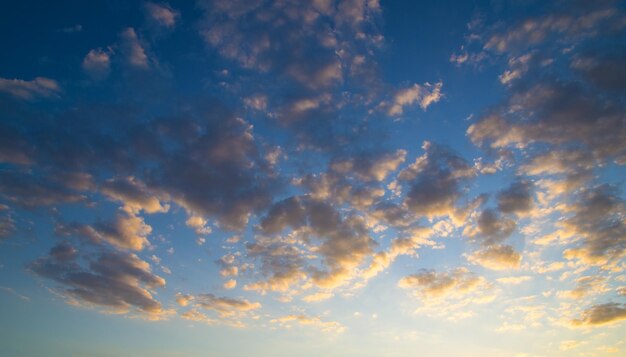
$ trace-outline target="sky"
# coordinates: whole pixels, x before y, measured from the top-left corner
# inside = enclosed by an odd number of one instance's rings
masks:
[[[350,0],[38,1],[6,2],[0,14],[0,349],[2,356],[598,356],[626,354],[626,5],[623,1],[554,0],[422,1]]]

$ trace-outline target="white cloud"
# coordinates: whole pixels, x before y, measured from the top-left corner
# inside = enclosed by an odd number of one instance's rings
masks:
[[[415,84],[411,87],[399,90],[394,96],[392,104],[388,110],[388,114],[392,116],[402,115],[404,111],[404,107],[412,105],[416,103],[425,111],[430,105],[439,101],[443,96],[441,89],[443,85],[441,81],[433,85],[427,82],[423,85]]]

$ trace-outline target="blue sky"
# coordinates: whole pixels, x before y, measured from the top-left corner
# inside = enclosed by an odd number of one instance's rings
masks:
[[[404,356],[418,353],[431,356],[591,356],[624,353],[626,309],[626,207],[624,189],[626,154],[626,8],[621,1],[470,1],[409,2],[376,0],[248,1],[200,0],[192,2],[25,2],[6,4],[0,19],[0,179],[0,354],[14,356],[314,356]]]

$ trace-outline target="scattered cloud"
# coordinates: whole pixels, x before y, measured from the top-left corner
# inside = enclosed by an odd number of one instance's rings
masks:
[[[0,78],[0,92],[4,92],[20,99],[29,100],[33,100],[39,98],[50,98],[59,97],[62,92],[61,86],[55,80],[43,77],[37,77],[29,81],[20,79],[10,79]]]
[[[180,13],[172,8],[166,4],[159,4],[152,2],[145,3],[145,8],[148,16],[154,21],[160,25],[165,27],[170,28],[174,27],[180,17]]]

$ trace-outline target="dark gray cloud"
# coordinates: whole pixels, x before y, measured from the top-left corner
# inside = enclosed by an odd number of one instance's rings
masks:
[[[426,299],[433,299],[444,298],[449,295],[461,297],[471,293],[476,290],[485,287],[486,281],[482,278],[464,268],[458,268],[453,270],[439,272],[432,270],[422,270],[415,274],[409,275],[403,278],[397,283],[400,288],[415,290],[416,294]]]
[[[399,150],[394,153],[367,154],[365,153],[351,157],[347,159],[335,159],[330,165],[330,169],[338,174],[347,175],[352,175],[360,180],[367,181],[382,181],[387,177],[389,173],[396,171],[400,164],[405,161],[406,154],[406,150]]]
[[[152,118],[140,124],[141,115],[133,109],[113,106],[94,107],[91,112],[84,107],[57,115],[54,123],[29,124],[35,117],[27,116],[8,124],[15,129],[16,139],[8,142],[8,153],[21,150],[24,142],[29,142],[29,156],[20,161],[35,166],[38,170],[10,169],[0,178],[0,192],[8,201],[20,206],[31,207],[83,201],[87,192],[98,191],[132,209],[142,209],[147,213],[164,212],[167,208],[163,200],[175,202],[194,214],[216,219],[223,228],[240,229],[245,225],[250,214],[261,209],[271,201],[276,179],[257,144],[251,125],[240,119],[215,102],[211,110],[193,108],[199,110],[166,118]]]
[[[63,295],[72,303],[89,306],[94,306],[124,313],[133,310],[157,318],[164,313],[162,306],[152,295],[151,290],[165,286],[165,280],[151,272],[150,265],[133,254],[103,250],[95,255],[82,255],[83,260],[88,264],[82,266],[77,250],[65,242],[52,248],[49,255],[38,259],[29,265],[28,269],[40,276],[51,280],[57,283]]]
[[[33,208],[64,203],[74,203],[86,201],[86,197],[79,192],[73,190],[57,180],[52,180],[40,173],[34,176],[32,172],[19,170],[3,169],[0,173],[0,195],[13,205],[26,208]]]
[[[582,151],[599,163],[615,160],[624,164],[626,155],[626,117],[621,92],[625,83],[620,65],[623,60],[623,47],[621,39],[626,30],[623,20],[624,12],[614,1],[600,2],[578,2],[566,7],[557,4],[548,7],[550,14],[525,19],[514,25],[492,29],[484,44],[486,50],[496,52],[506,56],[509,67],[499,79],[508,86],[509,92],[503,103],[481,116],[477,123],[470,126],[467,132],[473,142],[480,145],[486,144],[493,148],[515,147],[524,148],[547,144],[552,151]]]
[[[78,237],[94,244],[101,244],[105,242],[117,248],[140,251],[149,245],[148,236],[152,231],[152,227],[146,224],[143,218],[133,213],[121,210],[113,220],[99,221],[91,225],[73,222],[74,223],[58,223],[55,229],[57,234],[67,237]]]
[[[581,242],[574,248],[569,249],[564,252],[565,257],[572,259],[578,259],[587,264],[601,266],[608,268],[626,256],[626,225],[623,220],[626,213],[626,207],[616,188],[608,185],[602,185],[583,192],[578,202],[569,205],[568,210],[574,214],[563,222],[564,228],[573,234],[582,238]]]
[[[506,213],[528,213],[533,207],[533,184],[529,181],[520,180],[513,183],[506,189],[498,193],[497,197],[498,207],[501,212]]]
[[[401,171],[398,176],[399,181],[409,182],[409,190],[405,198],[404,203],[411,211],[419,216],[433,217],[449,215],[453,215],[458,211],[457,203],[463,195],[463,189],[462,184],[466,182],[476,174],[472,166],[467,163],[464,159],[445,147],[425,141],[423,148],[426,152],[407,168]]]
[[[586,80],[603,90],[621,92],[626,91],[626,49],[622,46],[606,52],[595,53],[591,50],[575,57],[572,61],[571,65],[574,69],[582,74]]]
[[[622,304],[610,302],[603,304],[595,305],[584,311],[583,312],[581,318],[572,320],[570,325],[583,327],[590,326],[598,326],[616,323],[625,319],[626,319],[626,306]]]
[[[275,203],[261,222],[260,229],[263,234],[286,234],[286,239],[260,239],[247,246],[248,254],[253,257],[260,257],[264,268],[271,278],[267,281],[249,285],[249,289],[267,290],[274,286],[274,290],[286,290],[290,285],[308,277],[317,285],[323,288],[329,288],[341,285],[353,278],[356,268],[362,264],[366,258],[372,255],[376,243],[369,235],[369,231],[363,219],[353,214],[342,214],[329,203],[312,199],[305,196],[297,196]],[[323,263],[321,267],[310,264],[303,258],[307,256],[316,255],[320,257]],[[288,228],[294,234],[289,234]]]
[[[509,237],[514,231],[516,227],[515,221],[500,215],[497,211],[490,209],[484,209],[477,218],[477,224],[475,229],[470,229],[467,233],[470,237],[477,238],[483,245],[487,246],[499,243]]]

